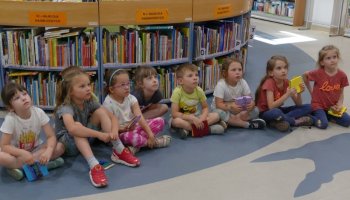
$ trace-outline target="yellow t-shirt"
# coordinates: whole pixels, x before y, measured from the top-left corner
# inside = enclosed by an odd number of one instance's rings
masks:
[[[180,109],[180,112],[186,114],[197,114],[199,113],[198,109],[198,105],[202,103],[204,101],[206,101],[206,97],[204,92],[198,85],[195,89],[193,93],[189,94],[184,91],[182,87],[183,86],[177,86],[174,90],[171,97],[171,102],[174,103],[178,104]]]

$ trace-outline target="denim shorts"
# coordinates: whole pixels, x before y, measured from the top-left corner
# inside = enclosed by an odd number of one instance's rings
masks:
[[[62,143],[63,144],[65,148],[65,152],[64,155],[69,156],[76,156],[80,153],[76,146],[75,141],[73,136],[69,134],[67,130],[63,130],[58,133],[57,134],[57,141]],[[89,123],[87,127],[88,128],[98,131],[102,130],[101,129],[101,128],[95,125]],[[89,141],[91,141],[95,138],[88,138]]]

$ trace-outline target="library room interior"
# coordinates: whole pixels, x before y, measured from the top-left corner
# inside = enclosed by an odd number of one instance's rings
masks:
[[[350,59],[350,0],[144,0],[140,1],[126,0],[0,0],[0,199],[106,199],[126,199],[175,200],[180,199],[301,200],[319,200],[350,199],[350,159],[347,159],[350,151],[350,91],[349,87]]]

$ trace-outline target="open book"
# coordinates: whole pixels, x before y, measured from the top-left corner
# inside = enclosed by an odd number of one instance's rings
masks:
[[[192,137],[201,137],[205,136],[209,134],[209,128],[207,120],[205,120],[204,122],[203,120],[204,127],[201,129],[197,129],[197,127],[193,124],[191,124],[192,128]]]
[[[300,86],[303,82],[303,80],[301,76],[297,76],[295,77],[291,79],[290,79],[289,83],[289,87],[291,88],[295,88],[296,92],[299,93],[303,92],[302,88]]]
[[[345,113],[343,112],[346,112],[347,109],[344,105],[339,112],[335,112],[333,109],[329,109],[328,112],[328,114],[336,117],[343,117],[341,116]]]

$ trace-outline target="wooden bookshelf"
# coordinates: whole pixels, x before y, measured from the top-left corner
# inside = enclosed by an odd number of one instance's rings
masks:
[[[137,25],[148,24],[146,25],[155,24],[162,24],[181,23],[188,22],[192,21],[192,1],[184,0],[179,0],[175,1],[171,0],[143,0],[142,2],[138,1],[130,0],[124,1],[102,1],[99,3],[100,17],[100,26],[113,25],[129,25],[127,24]]]
[[[237,16],[241,15],[250,11],[252,7],[252,0],[215,0],[217,1],[209,0],[193,0],[193,21],[195,22],[206,21],[225,18],[230,17]]]
[[[0,25],[23,26],[48,26],[71,27],[79,26],[82,27],[91,27],[98,26],[98,3],[91,2],[89,3],[84,3],[58,2],[60,3],[52,2],[28,2],[6,1],[0,1]]]

